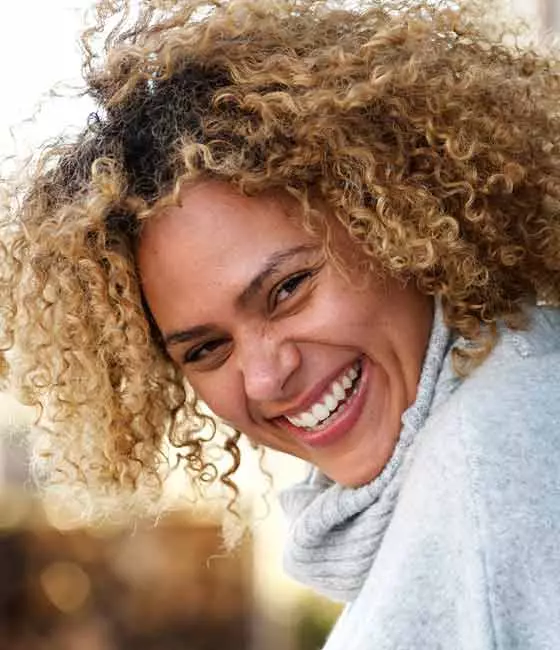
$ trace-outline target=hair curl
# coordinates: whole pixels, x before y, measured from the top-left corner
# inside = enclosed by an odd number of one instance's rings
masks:
[[[2,298],[4,347],[18,350],[3,356],[3,376],[17,385],[25,402],[39,405],[54,443],[49,453],[64,480],[83,478],[106,489],[136,486],[143,476],[157,477],[165,437],[180,449],[190,471],[201,481],[217,476],[204,457],[204,425],[211,421],[162,349],[141,295],[133,253],[142,223],[163,202],[176,195],[182,182],[205,178],[222,179],[248,194],[281,189],[308,206],[319,200],[384,272],[416,283],[422,292],[440,297],[449,326],[477,346],[500,319],[520,324],[524,306],[537,300],[560,303],[560,69],[557,57],[505,45],[483,28],[474,11],[456,8],[452,1],[361,0],[359,10],[334,6],[327,0],[262,0],[145,2],[133,27],[123,4],[102,0],[97,3],[97,25],[83,34],[85,83],[99,107],[78,139],[47,148],[20,203],[2,219]],[[228,486],[239,459],[236,434],[226,444],[234,463],[222,478]],[[94,42],[113,24],[102,54],[95,53]]]

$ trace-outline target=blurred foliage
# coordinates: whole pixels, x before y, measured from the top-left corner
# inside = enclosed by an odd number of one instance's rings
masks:
[[[310,594],[303,598],[298,607],[299,617],[297,633],[297,646],[298,650],[320,650],[323,646],[333,625],[340,614],[343,606]]]

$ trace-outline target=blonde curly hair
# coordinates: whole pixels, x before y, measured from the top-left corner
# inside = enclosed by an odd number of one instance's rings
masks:
[[[318,201],[347,228],[357,245],[386,273],[416,283],[421,291],[440,298],[449,326],[472,343],[470,359],[487,351],[484,337],[500,319],[519,327],[525,305],[541,301],[560,303],[560,68],[558,58],[506,45],[481,27],[474,10],[457,9],[452,1],[361,0],[359,9],[320,0],[145,1],[133,26],[129,24],[126,4],[99,0],[96,26],[84,33],[86,84],[99,107],[78,139],[47,148],[23,196],[2,220],[2,279],[3,377],[18,389],[24,402],[42,406],[42,423],[54,443],[44,452],[54,463],[59,481],[85,481],[106,490],[137,487],[147,476],[157,480],[166,439],[178,448],[196,481],[213,480],[218,474],[204,455],[210,418],[164,351],[142,296],[135,264],[135,247],[143,221],[177,194],[182,183],[203,178],[220,179],[249,194],[281,189],[299,200],[305,216]],[[225,442],[233,463],[220,479],[228,485],[240,461],[237,432]],[[112,24],[101,55],[93,46]]]

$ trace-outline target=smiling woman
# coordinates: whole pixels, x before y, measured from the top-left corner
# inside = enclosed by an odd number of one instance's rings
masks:
[[[333,479],[345,485],[358,485],[375,478],[390,457],[401,428],[401,415],[414,399],[432,319],[432,301],[413,287],[389,278],[361,277],[348,259],[348,274],[343,274],[324,253],[323,238],[307,233],[298,220],[296,206],[275,194],[244,198],[224,182],[199,182],[181,193],[179,206],[167,209],[147,223],[140,238],[137,259],[144,296],[172,360],[180,367],[197,395],[226,421],[259,443],[309,460]],[[337,227],[334,246],[343,260],[356,251],[344,228]]]
[[[309,461],[309,477],[282,496],[292,523],[285,564],[296,578],[349,605],[326,645],[329,650],[550,648],[559,641],[560,431],[560,64],[557,58],[502,45],[480,19],[486,7],[441,1],[365,0],[353,9],[324,0],[251,0],[143,2],[137,24],[130,26],[118,3],[99,0],[97,27],[85,33],[87,89],[99,107],[78,139],[48,149],[16,206],[3,220],[2,298],[5,345],[4,374],[27,403],[42,405],[42,425],[52,440],[47,455],[54,480],[125,493],[159,480],[166,440],[178,448],[195,483],[213,476],[207,454],[208,425],[224,428],[232,465],[220,478],[229,487],[240,461],[239,436]],[[106,22],[113,26],[102,54],[93,56]]]

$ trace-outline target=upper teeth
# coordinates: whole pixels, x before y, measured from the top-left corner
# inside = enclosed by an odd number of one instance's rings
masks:
[[[286,416],[290,423],[298,427],[311,428],[315,427],[329,416],[346,398],[346,390],[350,389],[358,376],[359,362],[356,362],[352,367],[332,382],[319,401],[314,404],[306,411],[302,412],[295,416]]]

